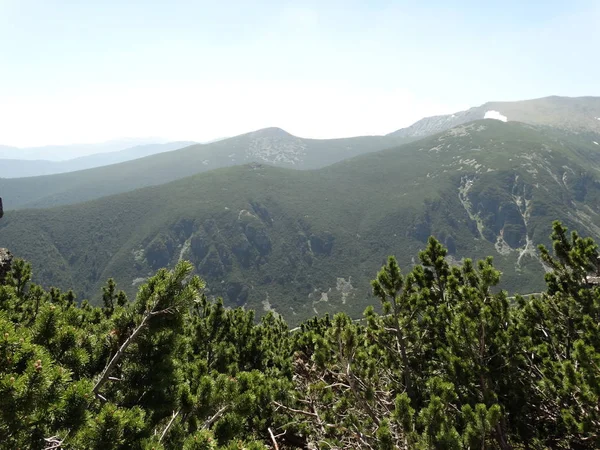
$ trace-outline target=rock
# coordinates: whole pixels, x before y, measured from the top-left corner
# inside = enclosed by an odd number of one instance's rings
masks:
[[[0,283],[3,282],[9,272],[10,272],[13,258],[12,254],[5,248],[0,248]],[[0,196],[0,218],[4,217],[3,216],[3,212],[2,199]]]
[[[4,281],[4,280],[11,269],[12,262],[13,256],[10,251],[5,248],[0,248],[0,282]]]

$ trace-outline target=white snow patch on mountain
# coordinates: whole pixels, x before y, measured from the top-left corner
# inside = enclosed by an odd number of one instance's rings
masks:
[[[492,119],[499,120],[504,122],[508,121],[507,117],[503,115],[499,112],[494,110],[489,110],[484,114],[484,119]]]
[[[596,145],[600,145],[598,142],[594,141],[592,142]]]

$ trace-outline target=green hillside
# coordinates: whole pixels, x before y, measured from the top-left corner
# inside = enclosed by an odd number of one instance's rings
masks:
[[[466,254],[477,259],[493,253],[496,265],[503,273],[503,288],[536,293],[542,286],[541,267],[535,245],[548,242],[551,221],[557,219],[584,235],[600,236],[600,188],[596,145],[590,135],[575,135],[517,123],[488,120],[470,123],[411,144],[347,160],[319,170],[297,171],[257,164],[214,170],[164,185],[134,191],[81,204],[41,210],[8,211],[0,226],[0,244],[34,263],[36,281],[76,289],[78,296],[97,298],[104,280],[112,276],[129,294],[160,266],[172,266],[181,259],[191,259],[198,273],[207,281],[209,295],[222,295],[228,305],[242,305],[262,311],[275,310],[294,323],[314,314],[342,310],[357,317],[371,300],[368,279],[389,254],[396,254],[402,267],[410,267],[414,256],[432,234],[450,249],[450,262],[459,263]]]
[[[9,179],[0,179],[0,195],[6,199],[4,208],[9,209],[48,207],[81,202],[143,187],[161,184],[213,169],[255,162],[298,169],[311,169],[323,167],[353,156],[395,146],[410,140],[405,138],[376,136],[323,140],[298,138],[276,128],[270,128],[207,144],[197,144],[175,151],[162,153],[117,164],[55,175]]]
[[[318,169],[352,157],[398,146],[477,120],[484,119],[490,111],[505,117],[509,122],[517,121],[537,126],[550,127],[548,133],[569,133],[571,139],[585,139],[580,145],[594,147],[593,142],[600,142],[600,97],[582,97],[574,98],[553,96],[544,98],[514,102],[490,102],[478,107],[450,115],[425,118],[408,127],[385,136],[368,136],[338,139],[308,139],[296,137],[278,128],[268,128],[207,144],[193,145],[180,150],[150,156],[107,166],[61,174],[13,179],[0,179],[0,196],[5,197],[5,209],[42,208],[77,203],[149,186],[155,186],[211,170],[254,162],[295,169]]]

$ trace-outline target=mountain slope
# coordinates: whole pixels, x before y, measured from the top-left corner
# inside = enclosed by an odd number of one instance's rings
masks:
[[[462,124],[486,118],[507,121],[516,121],[534,125],[549,126],[573,132],[585,132],[600,133],[600,97],[579,97],[575,98],[567,97],[552,96],[543,98],[512,102],[488,102],[483,105],[449,115],[427,117],[406,128],[398,130],[389,135],[406,138],[419,138],[443,131]]]
[[[163,144],[152,144],[140,145],[117,151],[103,153],[99,153],[61,161],[39,160],[0,159],[0,178],[13,178],[30,177],[70,172],[119,163],[144,157],[159,153],[180,149],[195,144],[194,142],[171,142]]]
[[[402,138],[373,136],[326,140],[306,139],[296,137],[276,128],[270,128],[203,145],[199,144],[171,152],[163,153],[118,164],[81,171],[48,176],[14,179],[0,179],[0,194],[5,200],[5,210],[29,207],[45,207],[75,203],[148,186],[161,184],[212,169],[253,162],[263,162],[277,166],[310,169],[322,167],[359,154],[380,150],[407,141]]]
[[[9,211],[0,224],[0,245],[32,261],[39,271],[35,278],[44,284],[78,288],[79,297],[97,297],[102,283],[111,275],[129,293],[159,266],[172,265],[182,258],[191,260],[207,282],[211,295],[222,295],[229,304],[280,312],[294,322],[310,315],[344,309],[357,317],[370,301],[368,282],[389,254],[396,254],[403,267],[411,266],[411,257],[423,248],[429,235],[434,235],[450,249],[451,261],[458,262],[466,255],[480,258],[492,253],[503,274],[504,288],[526,292],[537,292],[543,269],[537,257],[536,244],[547,243],[552,220],[558,219],[583,234],[600,237],[600,193],[598,153],[593,142],[572,135],[518,123],[487,120],[474,122],[404,146],[354,158],[319,170],[297,171],[254,164],[215,170],[163,185],[134,191],[81,204],[42,210]]]
[[[484,105],[451,115],[426,118],[405,129],[399,130],[387,136],[372,136],[326,140],[304,139],[293,136],[280,129],[270,128],[204,145],[200,144],[164,155],[155,155],[137,160],[90,170],[57,175],[14,180],[0,179],[0,194],[6,198],[6,208],[44,207],[81,202],[142,187],[161,184],[213,169],[252,162],[263,162],[277,166],[304,169],[320,168],[354,156],[384,149],[410,142],[459,125],[487,117],[548,127],[549,134],[556,129],[570,133],[574,139],[585,137],[589,142],[600,142],[600,97],[549,97],[517,102],[491,102]]]

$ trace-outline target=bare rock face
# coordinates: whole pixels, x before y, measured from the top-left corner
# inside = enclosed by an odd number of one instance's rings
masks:
[[[10,272],[13,257],[9,250],[4,248],[0,248],[0,283],[5,279],[7,274]],[[4,217],[3,216],[3,212],[2,199],[0,196],[0,218]]]
[[[6,277],[10,271],[12,262],[13,256],[8,250],[4,248],[0,248],[0,283],[3,282]]]

